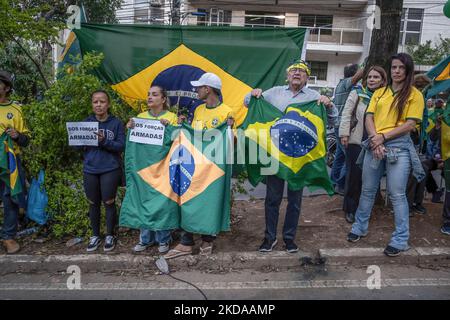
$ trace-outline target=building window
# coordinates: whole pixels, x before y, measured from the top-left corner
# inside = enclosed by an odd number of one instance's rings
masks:
[[[204,16],[197,16],[197,25],[203,26],[212,25],[221,25],[219,26],[227,25],[231,25],[232,11],[228,10],[223,10],[215,8],[212,8],[208,10],[206,9],[201,9],[201,8],[196,11],[199,12],[203,12],[207,14]]]
[[[149,9],[147,8],[141,8],[137,9],[138,8],[134,9],[134,22],[137,23],[148,23],[149,19]]]
[[[333,16],[323,15],[304,15],[300,14],[299,17],[299,26],[313,28],[309,30],[311,34],[315,34],[319,33],[317,28],[321,28],[320,33],[324,35],[332,35]]]
[[[245,11],[245,26],[255,27],[274,26],[285,26],[285,15],[281,13],[273,12],[267,12],[249,11]]]
[[[308,63],[310,64],[311,70],[311,77],[315,77],[317,81],[318,80],[321,80],[326,81],[327,79],[328,62],[326,61],[309,61]]]
[[[399,44],[403,46],[411,44],[416,45],[420,43],[421,30],[422,26],[423,20],[424,9],[410,8],[404,8],[402,12],[400,31]]]

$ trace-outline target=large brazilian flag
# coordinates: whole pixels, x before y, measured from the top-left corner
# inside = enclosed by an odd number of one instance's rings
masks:
[[[287,181],[290,190],[299,190],[306,186],[312,189],[322,188],[331,196],[334,192],[332,185],[327,172],[325,158],[327,150],[326,145],[326,127],[327,115],[324,105],[317,105],[317,101],[289,105],[284,113],[266,101],[262,98],[257,99],[252,97],[249,104],[248,114],[242,126],[245,136],[245,164],[250,182],[255,186],[260,182],[264,180],[266,175],[274,174]],[[270,172],[274,165],[278,168],[275,173]],[[239,148],[243,140],[239,136]]]
[[[127,190],[120,212],[120,225],[133,228],[143,228],[153,230],[167,230],[181,228],[189,232],[214,235],[220,232],[229,230],[230,212],[230,195],[231,165],[227,163],[227,156],[230,145],[230,132],[225,123],[215,129],[202,131],[194,131],[188,124],[183,124],[181,128],[170,126],[166,127],[163,146],[148,145],[127,141],[125,156],[125,162]]]
[[[189,82],[198,79],[205,71],[217,74],[222,79],[222,88],[223,102],[232,108],[238,126],[244,120],[247,110],[243,105],[244,96],[254,87],[267,88],[284,84],[287,66],[294,60],[300,58],[304,43],[306,28],[266,28],[179,26],[129,25],[81,24],[81,29],[75,31],[83,54],[91,51],[102,52],[105,57],[101,65],[96,71],[99,77],[106,82],[133,106],[133,102],[145,100],[150,84],[160,85],[167,89],[170,97],[171,104],[186,108],[192,114],[195,107],[202,103]]]

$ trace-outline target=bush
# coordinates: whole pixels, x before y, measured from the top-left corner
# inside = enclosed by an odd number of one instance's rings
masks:
[[[107,86],[92,74],[92,70],[101,63],[102,55],[88,54],[72,73],[66,73],[46,91],[42,101],[35,101],[23,107],[24,116],[31,133],[31,141],[29,146],[24,149],[23,156],[24,164],[28,177],[36,176],[42,167],[45,171],[45,185],[49,199],[48,209],[52,219],[54,236],[61,237],[65,235],[82,236],[87,236],[91,234],[88,216],[88,205],[83,188],[82,161],[81,152],[69,146],[67,141],[66,122],[73,121],[81,121],[92,113],[91,100],[90,96],[93,91],[103,88],[109,92],[112,98],[110,111],[125,122],[127,118],[135,113],[129,106],[122,102],[118,96]]]

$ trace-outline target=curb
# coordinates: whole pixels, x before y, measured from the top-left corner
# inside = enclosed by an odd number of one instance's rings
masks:
[[[109,272],[132,271],[154,272],[158,271],[155,262],[160,257],[156,256],[125,254],[93,254],[71,255],[52,255],[48,256],[32,255],[5,255],[0,255],[0,274],[16,273],[47,272],[66,272],[67,268],[72,265],[78,265],[82,272]],[[177,271],[193,269],[200,270],[209,270],[222,272],[241,269],[262,269],[266,270],[281,269],[300,266],[303,261],[310,261],[313,259],[311,254],[304,252],[299,252],[292,254],[282,251],[272,251],[274,252],[264,254],[256,252],[230,252],[214,254],[208,257],[197,255],[192,255],[181,257],[175,259],[167,260],[171,271]]]
[[[310,253],[302,251],[292,254],[282,251],[274,251],[269,253],[249,252],[227,252],[215,254],[208,257],[197,255],[186,256],[175,259],[167,260],[171,271],[186,271],[190,269],[205,270],[212,272],[224,272],[247,269],[270,271],[274,271],[314,264],[323,264],[333,266],[348,266],[387,265],[385,264],[442,267],[450,267],[450,247],[436,247],[432,248],[418,247],[409,250],[396,257],[388,257],[383,254],[383,248],[354,248],[320,249],[318,257]],[[76,265],[84,272],[117,272],[126,271],[157,272],[156,264],[157,256],[126,254],[92,254],[70,255],[8,255],[2,254],[0,258],[0,274],[17,273],[48,272],[52,273],[59,272],[66,272],[69,266]]]
[[[429,248],[423,247],[417,247],[401,253],[398,257],[389,257],[383,254],[384,248],[351,248],[329,249],[319,249],[319,257],[324,260],[327,265],[379,265],[387,264],[400,265],[435,266],[450,267],[450,247],[433,247]]]

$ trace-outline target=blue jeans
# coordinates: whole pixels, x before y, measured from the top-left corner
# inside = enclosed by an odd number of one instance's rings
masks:
[[[345,185],[346,172],[345,159],[345,152],[343,147],[340,141],[339,134],[339,130],[338,126],[335,130],[336,140],[336,147],[335,156],[330,175],[331,181],[332,179],[333,184],[337,185],[339,188],[344,189]]]
[[[267,185],[265,203],[265,215],[266,223],[265,238],[273,242],[277,237],[277,229],[279,214],[279,209],[283,196],[285,180],[281,179],[276,176],[268,176],[266,181]],[[294,240],[296,234],[300,212],[303,190],[295,191],[288,190],[288,203],[283,230],[283,238],[285,242],[288,240]]]
[[[172,241],[171,236],[171,230],[153,231],[146,229],[141,229],[140,232],[140,243],[147,245],[152,244],[156,242],[160,244],[167,244]]]
[[[180,242],[182,245],[189,246],[194,246],[195,243],[194,238],[194,234],[186,231],[182,230],[181,235]],[[200,235],[203,242],[212,242],[216,239],[216,235]]]
[[[411,161],[409,151],[405,149],[398,149],[397,154],[398,160],[394,163],[390,163],[385,158],[380,161],[378,168],[371,166],[373,158],[371,152],[366,152],[364,157],[362,179],[362,191],[355,217],[355,222],[352,226],[351,232],[357,235],[366,235],[368,231],[369,220],[380,181],[386,169],[387,187],[391,201],[393,205],[395,218],[395,230],[392,235],[389,245],[400,250],[406,250],[410,247],[408,246],[409,232],[409,208],[406,193],[406,188],[411,167]]]
[[[25,197],[26,193],[25,184],[25,174],[22,166],[20,157],[16,156],[20,181],[22,185],[22,193],[17,196],[17,200],[13,200],[10,193],[10,188],[2,181],[0,181],[0,193],[1,199],[3,203],[4,208],[3,221],[3,226],[1,234],[1,239],[7,240],[14,239],[17,232],[19,208],[26,208],[26,204]]]

